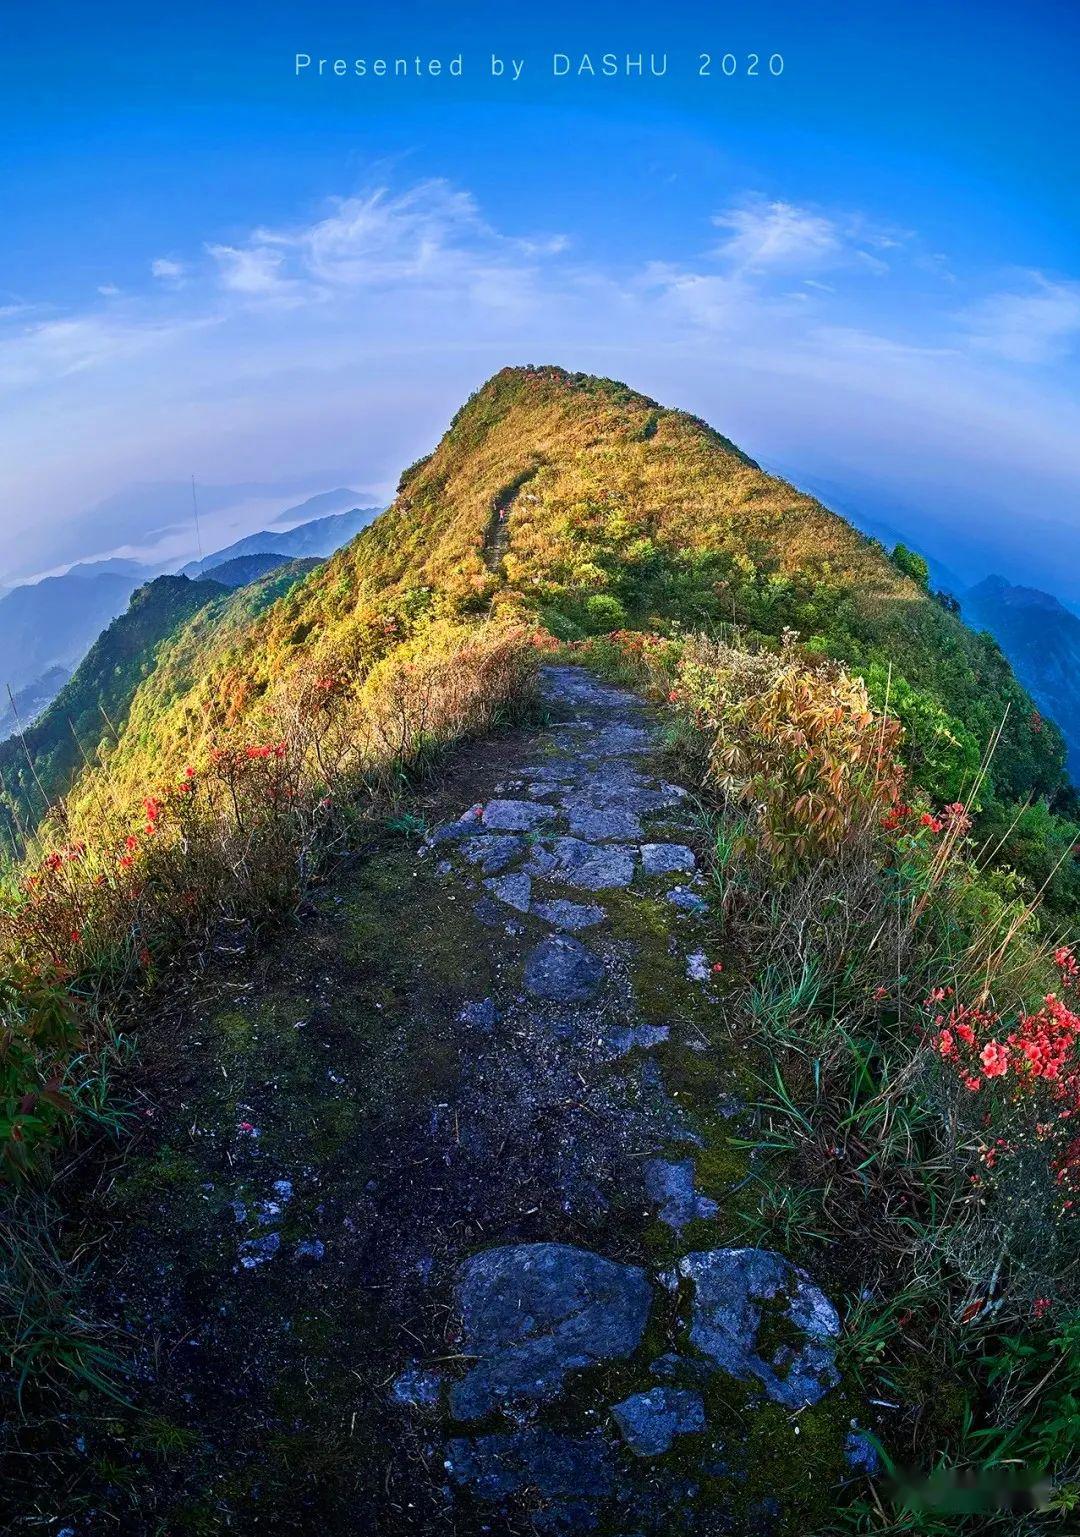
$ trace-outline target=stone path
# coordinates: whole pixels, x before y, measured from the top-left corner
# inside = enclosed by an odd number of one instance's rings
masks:
[[[126,1338],[145,1343],[130,1375],[133,1420],[111,1408],[61,1432],[47,1510],[80,1511],[76,1536],[190,1530],[372,1531],[409,1537],[595,1532],[621,1537],[793,1534],[812,1530],[854,1464],[873,1465],[836,1365],[840,1323],[824,1291],[783,1255],[733,1245],[748,1156],[729,1147],[730,1128],[750,1131],[723,1022],[722,937],[696,857],[701,831],[685,791],[665,779],[659,728],[642,701],[576,667],[546,667],[541,685],[549,724],[470,745],[449,766],[424,843],[388,840],[320,896],[318,908],[271,952],[225,962],[140,1036],[147,1121],[141,1151],[103,1182],[91,1226],[111,1233],[95,1268],[102,1307]]]
[[[577,1244],[533,1241],[491,1244],[462,1259],[456,1270],[452,1330],[467,1365],[463,1371],[441,1367],[424,1383],[421,1412],[438,1403],[447,1423],[445,1462],[451,1500],[509,1518],[523,1512],[532,1531],[577,1532],[624,1521],[639,1531],[769,1531],[780,1517],[780,1490],[759,1491],[753,1500],[700,1499],[704,1471],[739,1458],[711,1429],[708,1402],[722,1376],[795,1413],[810,1407],[836,1386],[837,1313],[811,1279],[776,1253],[722,1247],[685,1253],[673,1267],[653,1271]],[[675,995],[665,1023],[643,1020],[622,947],[608,936],[613,902],[633,889],[670,903],[671,937],[685,983],[717,1007],[712,969],[693,930],[708,904],[686,834],[685,792],[658,773],[658,732],[639,699],[576,668],[545,668],[543,694],[560,721],[541,740],[534,758],[490,795],[432,831],[424,853],[447,879],[460,881],[480,922],[519,941],[524,917],[532,920],[521,970],[499,994],[469,1000],[462,1013],[480,1032],[475,1065],[480,1097],[520,1107],[549,1100],[553,1086],[588,1105],[586,1116],[562,1121],[557,1144],[539,1142],[540,1165],[521,1199],[534,1208],[543,1187],[587,1227],[612,1207],[653,1214],[676,1235],[715,1216],[718,1202],[695,1191],[693,1157],[672,1156],[699,1138],[647,1054],[687,1024]],[[680,1349],[632,1370],[625,1365],[642,1352],[654,1313],[674,1311]],[[594,1386],[593,1422],[560,1423],[559,1405],[585,1382]],[[670,1469],[658,1461],[684,1436],[684,1453]],[[410,1362],[392,1390],[402,1396],[418,1369]],[[605,1414],[605,1371],[616,1367]]]

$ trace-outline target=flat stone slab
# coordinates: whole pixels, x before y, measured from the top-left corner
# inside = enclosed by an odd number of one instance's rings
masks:
[[[694,853],[688,846],[674,843],[646,843],[641,846],[642,871],[647,875],[666,875],[681,872],[692,872],[696,867],[696,859]]]
[[[604,728],[586,740],[584,751],[591,757],[604,757],[645,752],[653,743],[653,733],[646,728],[628,725],[614,725]]]
[[[618,846],[601,846],[570,837],[557,839],[554,848],[556,863],[553,875],[574,887],[591,891],[622,888],[630,884],[634,870],[634,856],[627,850]]]
[[[673,1162],[659,1158],[647,1160],[643,1168],[646,1191],[650,1198],[658,1203],[658,1217],[677,1233],[692,1220],[714,1218],[718,1209],[717,1201],[696,1193],[694,1187],[694,1163],[689,1159]]]
[[[537,945],[525,961],[524,984],[527,993],[538,999],[562,1003],[585,1002],[597,992],[604,978],[604,969],[601,962],[579,941],[568,935],[558,934],[547,938]]]
[[[508,834],[481,834],[469,838],[463,843],[461,854],[469,863],[479,864],[485,874],[496,874],[522,855],[526,846],[522,838]]]
[[[637,1456],[655,1456],[668,1452],[676,1435],[703,1431],[705,1427],[704,1403],[700,1394],[691,1389],[661,1386],[633,1395],[612,1408],[612,1414],[625,1440]]]
[[[708,912],[708,903],[702,896],[682,886],[677,886],[665,894],[668,902],[680,910],[689,913],[700,916]]]
[[[459,1420],[478,1419],[500,1408],[547,1402],[558,1396],[569,1372],[630,1356],[642,1339],[650,1308],[651,1290],[644,1271],[575,1247],[549,1243],[501,1246],[472,1255],[460,1268],[455,1301],[461,1321],[464,1352],[478,1359],[451,1393],[451,1413]]]
[[[582,931],[603,921],[606,915],[604,909],[596,905],[575,903],[565,899],[556,899],[550,901],[534,903],[532,909],[534,914],[561,930],[573,933]]]
[[[533,877],[541,878],[551,874],[555,870],[557,863],[556,856],[552,851],[538,844],[533,846],[528,858],[521,867],[523,871]]]
[[[806,1273],[773,1251],[748,1248],[714,1250],[688,1254],[678,1262],[678,1275],[693,1282],[694,1291],[690,1328],[691,1343],[737,1380],[758,1379],[770,1399],[794,1410],[815,1404],[841,1380],[834,1361],[841,1322],[834,1307]],[[771,1325],[776,1326],[784,1341],[773,1347],[766,1339]]]
[[[483,884],[496,898],[522,913],[528,913],[531,899],[531,881],[529,875],[522,873],[516,873],[487,878]]]
[[[508,832],[521,832],[528,831],[552,819],[555,814],[554,808],[523,800],[492,800],[483,808],[482,819],[484,827],[492,830]]]
[[[641,825],[637,816],[632,811],[615,808],[579,808],[569,813],[569,825],[571,834],[576,837],[597,842],[635,839],[641,837]]]

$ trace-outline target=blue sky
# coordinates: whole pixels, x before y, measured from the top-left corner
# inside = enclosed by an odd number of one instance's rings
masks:
[[[133,483],[186,479],[388,490],[403,465],[430,447],[463,396],[504,362],[547,361],[612,374],[707,417],[764,462],[860,516],[897,525],[968,578],[996,568],[1080,600],[1080,437],[1076,421],[1080,300],[1078,197],[1080,15],[1072,4],[769,4],[743,5],[547,4],[530,17],[504,5],[196,4],[149,17],[143,4],[60,4],[4,20],[0,44],[4,233],[0,264],[0,491],[8,513],[0,540],[0,580],[115,547],[187,549],[150,490],[122,527],[94,518],[94,505]],[[351,60],[416,56],[464,62],[462,78],[355,78]],[[608,53],[668,56],[663,79],[579,75],[580,56]],[[295,53],[350,61],[347,77],[294,72]],[[526,61],[518,82],[489,77],[491,53]],[[254,503],[238,512],[229,531],[264,514]],[[570,56],[570,73],[553,78],[552,53]],[[698,77],[700,52],[714,56],[711,78]],[[725,51],[738,61],[734,79],[720,74]]]

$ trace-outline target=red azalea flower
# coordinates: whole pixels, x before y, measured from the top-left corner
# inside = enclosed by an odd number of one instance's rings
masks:
[[[1009,1062],[1007,1049],[996,1042],[991,1041],[981,1050],[980,1059],[986,1077],[990,1078],[1004,1076],[1008,1069]]]

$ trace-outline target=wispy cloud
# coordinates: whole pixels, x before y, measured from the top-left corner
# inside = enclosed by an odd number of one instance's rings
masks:
[[[283,275],[285,255],[265,245],[251,245],[244,247],[208,243],[206,250],[218,267],[222,286],[231,292],[256,298],[269,297],[282,297],[294,291],[297,286]]]
[[[1056,280],[1036,271],[1026,274],[1023,287],[1007,291],[995,292],[962,313],[958,318],[972,347],[995,357],[1022,364],[1042,364],[1064,358],[1075,350],[1080,339],[1080,282]]]
[[[219,477],[293,473],[299,461],[355,465],[368,483],[387,480],[422,448],[456,397],[506,361],[551,360],[616,375],[708,415],[754,452],[803,457],[821,472],[826,460],[894,466],[898,479],[911,478],[909,443],[919,439],[928,479],[1002,491],[1010,473],[1040,473],[1080,487],[1080,470],[1065,428],[1067,389],[1055,371],[1080,336],[1080,284],[1064,278],[973,273],[912,231],[887,228],[861,212],[744,195],[710,210],[657,260],[639,262],[622,251],[596,256],[561,232],[500,227],[469,192],[440,178],[406,186],[377,186],[333,201],[306,220],[268,222],[245,231],[200,230],[192,248],[147,261],[142,291],[105,284],[84,311],[44,313],[16,306],[0,330],[0,386],[8,396],[0,440],[0,497],[19,507],[32,480],[43,538],[63,499],[57,488],[95,471],[97,495],[130,478],[215,465]],[[58,423],[67,449],[60,463],[53,452]]]
[[[714,215],[712,222],[717,228],[731,232],[718,248],[717,254],[736,266],[751,269],[802,269],[825,262],[835,256],[841,245],[840,232],[833,221],[821,215],[785,202],[753,200]]]
[[[186,271],[185,263],[172,258],[156,258],[151,263],[151,274],[158,281],[175,284],[182,280]]]

